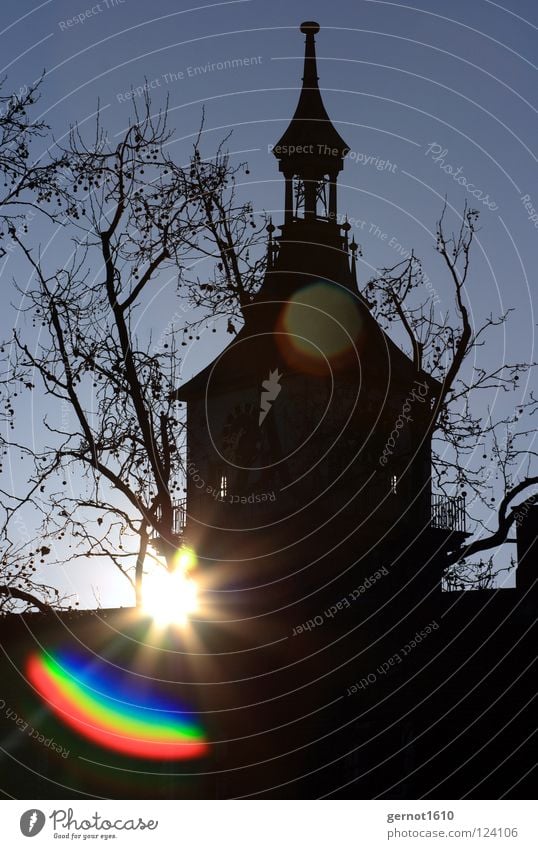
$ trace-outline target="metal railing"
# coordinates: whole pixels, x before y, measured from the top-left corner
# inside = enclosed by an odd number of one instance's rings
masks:
[[[466,532],[466,519],[465,496],[457,496],[453,497],[437,494],[432,495],[431,526],[434,528],[453,531]]]
[[[174,538],[179,538],[182,534],[186,524],[187,511],[186,504],[186,499],[173,503],[173,515],[171,532]],[[150,538],[151,542],[156,544],[160,539],[160,535],[153,529]],[[157,516],[160,520],[160,507],[157,510]]]
[[[187,503],[185,498],[182,501],[173,503],[173,529],[172,527],[173,534],[179,536],[185,528],[187,515]]]
[[[448,496],[440,494],[433,494],[431,505],[431,527],[444,530],[466,532],[466,512],[464,496]],[[180,537],[185,529],[187,514],[187,508],[186,499],[173,504],[173,522],[172,533],[174,537]],[[257,516],[263,505],[255,505],[259,509],[255,512]],[[154,532],[151,540],[157,539],[158,535]]]

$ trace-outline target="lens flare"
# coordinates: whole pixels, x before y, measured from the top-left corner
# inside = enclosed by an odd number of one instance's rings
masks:
[[[175,568],[181,570],[186,573],[195,567],[197,563],[196,552],[190,547],[184,546],[177,551],[174,562]]]
[[[114,677],[97,666],[72,653],[60,652],[54,657],[46,653],[32,655],[27,662],[27,676],[42,698],[61,720],[87,739],[101,746],[129,756],[160,760],[182,760],[198,758],[207,754],[208,747],[202,731],[193,718],[185,715],[186,711],[154,694],[142,693],[132,685]]]
[[[164,572],[160,574],[147,575],[143,590],[143,610],[154,620],[157,625],[184,624],[188,621],[189,615],[195,613],[198,607],[198,591],[195,582],[180,570],[172,573]]]
[[[279,347],[288,364],[314,374],[324,374],[344,366],[353,359],[357,359],[357,347],[360,343],[362,321],[356,301],[350,292],[322,281],[319,281],[301,289],[292,296],[282,312],[277,325]]]
[[[196,564],[196,555],[192,549],[185,547],[178,550],[175,556],[172,571],[168,571],[164,564],[152,562],[149,566],[144,578],[142,590],[142,610],[153,619],[156,625],[163,627],[174,624],[185,625],[190,615],[198,611],[198,588],[196,583],[189,574]]]

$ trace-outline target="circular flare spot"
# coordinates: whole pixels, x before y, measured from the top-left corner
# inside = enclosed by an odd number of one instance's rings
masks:
[[[282,355],[291,366],[313,374],[327,374],[329,369],[337,370],[358,359],[357,348],[360,342],[362,321],[356,301],[350,292],[323,281],[319,281],[303,288],[293,295],[282,310],[277,327],[279,334],[277,338]]]

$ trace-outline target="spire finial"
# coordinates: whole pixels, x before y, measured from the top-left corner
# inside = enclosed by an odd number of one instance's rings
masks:
[[[309,88],[317,87],[319,79],[317,73],[316,55],[315,46],[315,35],[320,31],[320,25],[314,21],[304,21],[300,27],[300,31],[306,36],[305,43],[305,53],[303,81],[304,87]]]
[[[300,31],[304,34],[311,34],[315,35],[319,32],[320,26],[318,22],[312,21],[304,21],[300,26]]]
[[[268,233],[267,254],[267,265],[270,270],[274,265],[275,257],[278,250],[273,237],[273,234],[276,229],[272,221],[272,216],[270,216],[268,225],[267,225],[266,229]]]
[[[349,240],[348,236],[351,229],[351,225],[349,223],[347,215],[346,216],[345,221],[341,228],[344,232],[344,250],[347,251],[349,247]]]
[[[351,274],[352,280],[358,289],[357,264],[357,255],[362,255],[360,248],[356,241],[354,236],[350,245],[351,253]]]

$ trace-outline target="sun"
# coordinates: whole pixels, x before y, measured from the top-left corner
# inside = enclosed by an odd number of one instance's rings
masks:
[[[198,610],[199,605],[197,584],[189,573],[195,561],[195,555],[189,550],[184,549],[178,552],[175,567],[172,571],[168,571],[164,565],[152,563],[144,579],[142,591],[142,607],[144,612],[151,617],[157,625],[162,626],[186,624],[190,616]]]

